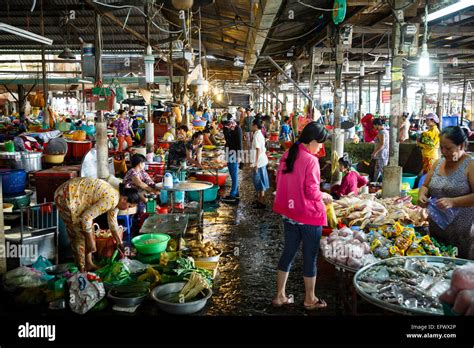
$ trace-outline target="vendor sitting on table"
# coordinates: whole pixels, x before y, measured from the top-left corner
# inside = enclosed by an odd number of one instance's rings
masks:
[[[170,145],[168,157],[168,168],[174,166],[179,167],[182,162],[186,161],[186,142],[188,130],[188,126],[182,125],[177,130],[176,141]]]
[[[150,176],[145,170],[146,158],[143,154],[134,154],[131,158],[131,165],[132,167],[126,174],[123,181],[124,185],[128,188],[134,188],[139,190],[142,203],[147,201],[144,195],[146,193],[152,193],[159,194],[159,190],[155,186],[157,185]],[[141,208],[139,204],[139,210]]]
[[[93,263],[92,254],[96,251],[95,236],[93,230],[93,220],[106,212],[109,227],[119,249],[124,253],[124,248],[120,237],[117,216],[119,210],[126,210],[135,206],[140,201],[138,190],[133,188],[127,188],[121,183],[118,191],[107,182],[101,179],[85,178],[81,177],[79,178],[74,178],[64,183],[55,191],[54,200],[60,216],[65,224],[67,233],[70,241],[76,264],[80,272],[97,270],[99,268]]]
[[[349,194],[358,195],[360,188],[368,184],[368,181],[355,171],[351,171],[352,164],[346,153],[344,156],[338,160],[339,166],[339,170],[343,175],[343,177],[340,185],[336,185],[332,186],[331,191],[332,196],[336,199],[349,195]]]
[[[193,134],[191,139],[186,145],[186,157],[188,164],[192,166],[201,167],[202,160],[202,156],[203,140],[204,139],[202,131],[198,131]]]

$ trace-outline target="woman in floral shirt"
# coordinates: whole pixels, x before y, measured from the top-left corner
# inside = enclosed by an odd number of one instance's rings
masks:
[[[117,219],[118,210],[125,210],[137,205],[140,200],[138,190],[134,188],[127,188],[121,183],[118,191],[108,183],[100,179],[86,178],[73,178],[58,187],[55,193],[55,202],[60,215],[65,225],[70,241],[76,264],[81,272],[92,270],[99,268],[93,263],[92,257],[92,253],[96,251],[95,238],[93,230],[93,220],[106,212],[109,226],[119,248],[123,249],[122,242],[118,233],[119,229]]]
[[[146,202],[146,198],[141,194],[146,192],[153,193],[159,193],[159,190],[155,188],[156,184],[150,176],[145,170],[146,157],[140,154],[134,154],[131,159],[131,164],[132,168],[127,172],[124,178],[123,183],[127,188],[134,188],[140,191],[142,200],[144,202]]]
[[[133,121],[128,118],[123,110],[119,110],[118,114],[119,118],[112,123],[114,130],[114,135],[118,140],[118,151],[123,151],[123,142],[126,141],[129,148],[133,145],[132,136],[134,137],[134,133],[132,129],[132,125]]]

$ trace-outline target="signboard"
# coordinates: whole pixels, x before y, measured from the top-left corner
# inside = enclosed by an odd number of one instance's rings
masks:
[[[391,91],[386,90],[388,91],[384,91],[380,92],[382,93],[381,99],[382,97],[382,103],[390,103],[390,97],[391,99],[390,92]]]

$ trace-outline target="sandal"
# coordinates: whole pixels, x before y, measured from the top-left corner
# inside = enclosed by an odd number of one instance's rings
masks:
[[[320,309],[322,309],[327,307],[327,304],[324,299],[317,298],[317,301],[314,303],[310,305],[304,305],[304,307],[305,309],[310,311]]]
[[[288,299],[284,302],[280,303],[278,303],[273,300],[272,301],[272,306],[275,308],[279,308],[283,306],[292,304],[294,303],[291,298],[286,298]]]

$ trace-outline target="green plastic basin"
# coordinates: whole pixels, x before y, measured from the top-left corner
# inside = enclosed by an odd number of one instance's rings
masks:
[[[167,247],[168,241],[170,240],[170,236],[166,234],[143,234],[132,239],[132,243],[140,254],[156,254],[165,251]],[[153,242],[148,242],[146,241],[153,240]]]

